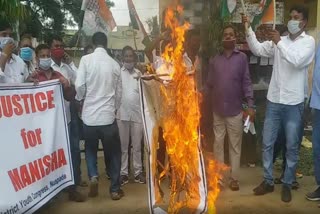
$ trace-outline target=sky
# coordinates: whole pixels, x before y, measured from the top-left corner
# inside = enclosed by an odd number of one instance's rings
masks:
[[[147,19],[152,17],[154,16],[158,16],[159,12],[159,0],[132,0],[135,5],[135,7],[140,18],[143,24],[147,27],[146,22]],[[112,13],[115,20],[117,24],[117,26],[128,26],[128,25],[130,21],[129,13],[127,5],[127,0],[112,0],[115,4],[115,6],[111,8]]]

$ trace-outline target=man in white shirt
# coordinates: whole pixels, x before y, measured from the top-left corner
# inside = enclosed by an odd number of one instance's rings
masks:
[[[0,83],[24,83],[27,78],[29,74],[28,75],[28,70],[26,65],[22,59],[13,53],[13,52],[16,48],[16,44],[15,46],[14,41],[12,38],[12,28],[8,22],[4,20],[0,20]]]
[[[278,31],[274,30],[270,32],[270,37],[272,41],[267,41],[262,43],[258,42],[254,33],[251,28],[246,29],[247,41],[251,51],[257,56],[270,57],[274,57],[274,63],[272,76],[267,97],[268,101],[266,111],[263,133],[263,143],[262,147],[263,155],[264,180],[254,191],[254,195],[262,195],[274,191],[273,170],[273,147],[282,124],[286,138],[286,155],[287,161],[284,176],[281,183],[283,183],[281,197],[282,201],[286,202],[290,202],[292,198],[291,193],[291,185],[294,180],[298,159],[300,139],[303,123],[302,117],[304,109],[305,87],[305,73],[313,59],[315,50],[315,42],[313,38],[305,33],[304,31],[308,21],[308,12],[303,6],[295,6],[290,11],[291,20],[288,23],[288,27],[289,35],[281,37]],[[243,16],[243,23],[249,23],[248,17]]]
[[[122,157],[121,160],[121,175],[120,179],[121,185],[127,184],[129,182],[128,175],[129,175],[128,168],[128,156],[130,137],[131,139],[133,161],[134,179],[136,183],[146,183],[146,179],[142,172],[142,167],[141,148],[143,136],[143,129],[141,111],[139,91],[138,78],[141,74],[140,71],[134,68],[135,64],[135,54],[133,48],[129,46],[125,46],[122,51],[123,62],[123,66],[121,69],[122,94],[120,107],[117,113],[117,122],[119,129],[121,144]]]
[[[64,44],[61,37],[54,35],[49,41],[49,46],[51,50],[51,55],[52,61],[51,65],[52,69],[58,72],[64,76],[69,82],[73,88],[75,83],[76,77],[76,70],[73,69],[71,65],[64,62],[63,63],[65,54],[64,49]],[[69,102],[65,100],[65,109],[67,121],[69,129],[69,136],[71,155],[73,168],[73,172],[75,181],[75,185],[79,186],[81,182],[81,175],[80,168],[81,162],[80,149],[79,142],[80,144],[79,131],[74,134],[75,128],[79,129],[78,128],[77,124],[72,123],[72,116],[75,117],[71,113],[71,102],[75,102],[73,100]],[[70,200],[77,201],[81,202],[84,201],[84,196],[82,196],[81,192],[77,190],[76,186],[70,189]]]
[[[90,183],[89,197],[96,197],[98,194],[98,182],[97,155],[99,139],[103,140],[102,141],[104,151],[108,156],[110,162],[109,167],[109,171],[111,179],[110,195],[113,200],[119,200],[124,194],[120,187],[121,150],[120,140],[118,128],[115,120],[116,116],[116,110],[119,109],[121,97],[121,88],[120,67],[117,62],[110,57],[106,52],[107,42],[107,37],[103,32],[98,32],[93,35],[92,40],[95,50],[93,53],[82,57],[80,62],[75,85],[77,93],[77,98],[84,101],[82,111],[82,118],[84,125],[83,129],[85,142],[85,152]]]

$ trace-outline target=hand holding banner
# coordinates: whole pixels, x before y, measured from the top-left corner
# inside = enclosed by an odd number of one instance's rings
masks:
[[[2,150],[0,150],[0,181],[1,185],[0,198],[0,213],[30,213],[34,212],[67,186],[74,184],[68,134],[64,108],[64,104],[62,92],[59,82],[55,81],[51,81],[46,83],[41,83],[36,87],[31,84],[26,84],[14,86],[0,86],[0,122],[1,138]]]

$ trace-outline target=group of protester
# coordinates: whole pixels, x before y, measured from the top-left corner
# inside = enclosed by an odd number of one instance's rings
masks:
[[[86,201],[86,196],[78,190],[77,186],[86,186],[85,182],[81,181],[81,173],[80,166],[81,162],[80,149],[80,138],[82,134],[85,141],[85,154],[90,184],[89,197],[96,197],[98,193],[98,180],[97,157],[99,139],[102,142],[106,166],[106,173],[111,179],[110,195],[113,200],[119,200],[124,194],[120,187],[128,182],[129,173],[128,164],[129,142],[131,142],[133,158],[134,181],[143,184],[147,182],[143,173],[141,148],[143,137],[143,128],[141,119],[138,82],[140,71],[135,68],[136,57],[133,48],[127,46],[122,50],[123,57],[122,68],[107,52],[107,38],[105,34],[100,32],[95,33],[92,38],[93,47],[88,47],[85,51],[87,55],[82,57],[79,68],[76,67],[71,58],[64,50],[64,44],[61,37],[55,35],[45,44],[39,44],[35,49],[32,45],[32,38],[27,35],[22,36],[18,46],[12,37],[12,28],[6,20],[0,20],[0,47],[1,51],[0,58],[0,83],[17,83],[32,82],[38,85],[40,81],[59,80],[62,84],[66,116],[69,131],[71,155],[75,185],[68,189],[70,200],[79,202]],[[79,128],[80,116],[83,123],[83,128]]]
[[[267,101],[263,132],[262,149],[262,157],[264,177],[264,181],[253,190],[255,195],[263,195],[274,191],[274,183],[282,184],[281,200],[289,203],[292,199],[291,188],[298,188],[296,180],[296,171],[299,154],[299,150],[302,140],[304,128],[303,116],[305,105],[310,103],[305,101],[308,97],[308,66],[313,62],[315,54],[315,39],[304,31],[308,22],[308,11],[302,6],[295,6],[290,11],[290,19],[287,25],[288,32],[282,36],[277,30],[269,30],[269,41],[259,42],[250,25],[250,19],[246,16],[242,17],[247,43],[252,53],[257,56],[272,58],[274,62],[272,75],[268,90]],[[206,90],[212,92],[213,120],[214,133],[215,137],[214,146],[215,159],[224,163],[224,139],[227,132],[228,137],[231,172],[229,186],[234,191],[239,190],[239,174],[243,127],[243,97],[247,102],[248,108],[244,114],[253,120],[255,115],[253,97],[253,88],[250,76],[247,56],[235,49],[236,31],[233,26],[225,26],[223,33],[223,53],[219,54],[210,60],[209,69],[209,74],[206,85]],[[316,63],[314,69],[313,86],[310,105],[314,112],[313,119],[313,133],[312,137],[315,175],[318,188],[313,192],[307,194],[306,199],[313,201],[320,201],[320,131],[319,127],[320,91],[319,87],[320,81],[320,47],[316,56]],[[285,167],[280,179],[273,179],[274,149],[276,142],[283,144],[285,157],[284,162]]]
[[[71,58],[64,50],[64,43],[60,37],[55,36],[46,44],[41,44],[34,48],[30,36],[22,36],[17,47],[12,37],[12,29],[8,22],[1,20],[0,25],[0,83],[40,82],[57,79],[62,83],[66,114],[69,130],[71,154],[75,181],[75,186],[68,189],[70,200],[81,202],[87,198],[78,190],[77,186],[86,184],[81,181],[80,163],[81,164],[79,143],[81,134],[85,141],[85,152],[89,181],[89,197],[97,197],[99,175],[97,165],[97,156],[99,140],[102,142],[106,166],[106,172],[111,181],[110,195],[113,200],[119,200],[124,194],[120,187],[129,182],[129,146],[131,142],[134,181],[142,184],[147,181],[143,172],[142,152],[143,131],[138,82],[143,73],[137,69],[137,58],[132,48],[128,46],[123,48],[121,66],[107,53],[107,36],[99,31],[92,36],[92,47],[87,47],[77,69]],[[291,202],[291,188],[296,179],[296,170],[303,133],[303,113],[305,105],[308,68],[314,59],[315,51],[315,40],[305,32],[308,20],[308,12],[303,6],[292,7],[290,14],[291,18],[288,24],[288,35],[282,37],[276,29],[269,32],[270,40],[260,44],[250,26],[249,18],[243,15],[247,42],[252,53],[257,56],[274,58],[273,72],[268,92],[266,112],[263,133],[262,152],[264,180],[254,191],[254,195],[263,195],[274,191],[273,164],[275,143],[280,135],[284,136],[285,154],[286,159],[284,172],[278,182],[283,184],[281,197],[284,202]],[[231,173],[228,187],[235,191],[239,189],[239,175],[243,128],[243,97],[247,104],[246,114],[253,121],[255,116],[253,90],[249,69],[247,55],[236,49],[237,30],[229,24],[223,31],[223,52],[210,59],[207,79],[204,88],[197,86],[211,102],[213,110],[214,150],[215,159],[224,163],[224,138],[228,136]],[[320,199],[320,54],[320,47],[317,53],[310,107],[314,110],[312,139],[314,155],[315,175],[318,188],[313,192],[307,194],[307,199],[315,201]],[[187,74],[194,75],[197,82],[201,82],[198,53],[200,46],[200,35],[191,29],[186,35],[184,60]],[[152,51],[158,47],[162,50],[171,42],[170,33],[164,32],[146,48],[146,54],[157,73],[164,60]],[[160,126],[158,160],[164,166],[166,148]],[[83,128],[79,129],[80,117],[83,123]],[[220,185],[224,184],[227,179],[222,179]]]

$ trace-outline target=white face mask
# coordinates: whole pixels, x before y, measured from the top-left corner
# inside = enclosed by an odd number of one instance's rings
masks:
[[[297,34],[300,30],[301,32],[301,29],[299,25],[300,25],[300,21],[296,20],[290,20],[287,25],[289,33],[293,35]]]
[[[123,65],[126,69],[130,71],[133,70],[133,69],[135,65],[135,63],[134,62],[130,63],[128,63],[124,62]]]
[[[0,49],[3,50],[3,49],[6,45],[6,44],[10,43],[14,43],[14,40],[10,37],[0,37]]]
[[[46,70],[50,69],[51,65],[51,58],[40,58],[39,61],[39,67],[44,70]]]

